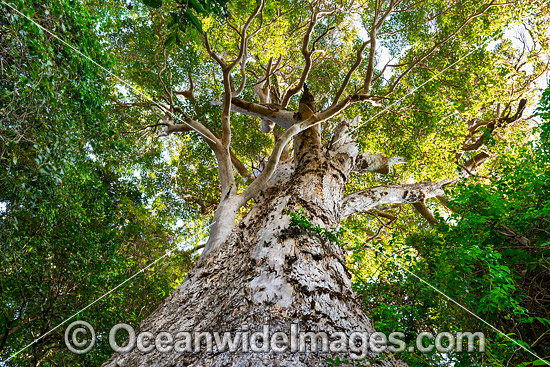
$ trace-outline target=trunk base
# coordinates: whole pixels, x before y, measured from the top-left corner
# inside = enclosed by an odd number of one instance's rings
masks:
[[[328,334],[330,342],[334,340],[334,333],[343,332],[349,336],[353,332],[375,333],[374,329],[351,288],[351,278],[346,269],[343,250],[337,245],[321,240],[317,235],[290,228],[289,210],[296,212],[302,208],[311,215],[313,223],[326,227],[337,226],[334,201],[340,200],[341,189],[334,181],[341,180],[340,175],[316,174],[310,177],[293,176],[285,183],[267,190],[250,212],[225,241],[200,260],[185,282],[175,291],[169,299],[142,323],[141,330],[152,332],[155,336],[164,331],[170,332],[174,337],[180,331],[195,333],[199,331],[225,333],[247,330],[251,333],[263,330],[263,325],[268,325],[270,339],[275,331],[283,331],[291,338],[290,328],[294,323],[301,332],[323,332]],[[128,353],[115,355],[103,366],[213,366],[329,366],[328,358],[349,358],[349,352],[323,353],[319,343],[319,350],[300,353],[293,351],[260,353],[239,348],[236,352],[224,351],[208,352],[204,349],[196,352],[176,353],[175,351],[162,353],[157,350],[144,354],[135,350]],[[381,355],[369,351],[366,360],[359,364],[366,365],[368,361],[377,366],[407,366],[389,354]]]

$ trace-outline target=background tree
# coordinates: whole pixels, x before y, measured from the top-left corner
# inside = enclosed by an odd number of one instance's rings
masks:
[[[548,277],[548,244],[550,239],[548,228],[548,124],[547,119],[537,130],[536,138],[525,136],[526,144],[506,141],[492,142],[493,147],[502,144],[500,156],[483,175],[474,176],[447,191],[446,211],[441,210],[440,214],[451,215],[445,220],[440,216],[434,229],[426,229],[404,234],[394,231],[392,237],[381,237],[373,245],[386,253],[393,252],[400,263],[451,297],[475,312],[485,320],[542,357],[548,356]],[[457,366],[489,365],[494,366],[531,365],[536,359],[437,293],[415,278],[409,276],[378,252],[369,250],[356,254],[358,266],[364,270],[357,279],[356,289],[366,297],[365,305],[378,327],[387,330],[402,329],[411,341],[421,330],[441,331],[484,330],[489,340],[487,354],[452,353],[448,355],[415,353],[405,357],[411,366],[444,365],[453,359]],[[374,274],[367,268],[374,265],[378,271]],[[396,219],[392,225],[401,224]]]
[[[125,157],[143,157],[145,151],[133,144],[134,138],[122,133],[121,126],[108,119],[110,87],[105,73],[23,17],[3,6],[0,15],[1,46],[0,109],[0,358],[2,362],[40,337],[38,341],[3,365],[34,366],[41,365],[88,366],[102,363],[112,353],[107,345],[101,345],[88,354],[80,356],[69,352],[64,344],[63,327],[41,337],[63,321],[174,247],[186,231],[174,227],[176,221],[164,212],[162,202],[145,195],[143,181],[134,176],[135,162]],[[100,305],[85,310],[81,316],[94,322],[100,330],[107,330],[122,316],[131,322],[138,322],[156,307],[182,279],[192,260],[192,253],[181,253],[170,262],[159,262],[151,269],[133,279],[132,283],[105,297]],[[110,64],[93,29],[97,21],[89,7],[79,2],[60,1],[19,3],[18,9],[101,64]],[[185,210],[176,202],[171,204],[172,213]]]

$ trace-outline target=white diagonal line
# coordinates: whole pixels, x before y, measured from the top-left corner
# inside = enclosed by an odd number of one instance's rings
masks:
[[[0,363],[4,364],[4,363],[8,361],[51,333],[84,311],[116,290],[161,260],[170,255],[178,248],[177,244],[176,246],[169,250],[162,256],[149,264],[110,290],[69,317],[47,332],[43,334],[21,349],[14,353],[8,358]],[[207,226],[209,229],[215,222]],[[194,240],[200,233],[193,237]]]
[[[543,359],[533,352],[528,349],[512,338],[507,335],[503,332],[486,321],[469,309],[460,303],[441,291],[431,284],[405,267],[392,257],[374,247],[367,244],[368,247],[374,251],[379,253],[387,258],[399,268],[412,276],[428,286],[455,304],[480,321],[494,330],[520,347],[539,360],[543,362],[548,365],[550,365],[548,361]],[[363,240],[354,233],[345,227],[343,226],[341,227],[358,240],[361,241]]]
[[[192,126],[184,120],[174,115],[171,111],[167,111],[164,107],[159,104],[141,90],[129,82],[123,79],[95,61],[67,42],[28,16],[16,9],[13,5],[2,0],[0,2],[28,20],[41,29],[46,32],[81,56],[85,58],[117,80],[132,89],[138,94],[151,102],[162,110],[169,113],[170,117],[181,122],[190,127],[190,128],[209,141],[215,144],[217,143]]]

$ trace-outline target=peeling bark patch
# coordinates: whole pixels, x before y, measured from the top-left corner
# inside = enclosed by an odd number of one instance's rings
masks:
[[[416,203],[432,197],[444,195],[443,187],[444,183],[432,182],[428,181],[414,184],[385,186],[375,187],[344,196],[342,203],[341,213],[343,218],[358,212],[364,212],[378,205],[394,203]]]
[[[291,285],[286,282],[284,278],[277,277],[275,274],[271,273],[265,274],[265,273],[253,279],[250,283],[250,288],[252,292],[254,301],[257,303],[261,303],[265,302],[274,303],[278,307],[291,307],[293,296],[293,290]]]
[[[234,231],[205,258],[201,258],[184,283],[154,312],[141,323],[140,331],[196,331],[221,332],[242,330],[243,325],[248,325],[250,330],[258,330],[261,325],[269,324],[272,330],[286,331],[295,323],[304,331],[344,332],[361,331],[372,333],[374,329],[352,289],[350,275],[346,269],[343,250],[339,246],[299,231],[288,230],[289,220],[288,211],[296,211],[301,207],[311,215],[312,222],[326,228],[337,227],[341,215],[339,205],[345,180],[331,166],[312,161],[310,173],[282,174],[285,185],[279,183],[263,191],[262,197]],[[115,355],[103,366],[108,367],[129,367],[144,366],[172,367],[176,366],[203,367],[249,366],[254,367],[329,367],[328,359],[337,356],[318,353],[286,353],[223,352],[163,353],[155,352],[143,354],[135,350],[123,355]],[[371,363],[375,366],[397,367],[402,365],[389,354],[386,360]],[[317,195],[315,190],[320,190],[323,195]],[[357,199],[358,206],[362,199]]]

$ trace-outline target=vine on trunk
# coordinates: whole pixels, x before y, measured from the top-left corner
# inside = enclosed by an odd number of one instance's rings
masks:
[[[339,245],[343,244],[340,239],[341,233],[342,235],[342,230],[337,231],[335,228],[324,228],[318,225],[314,225],[309,218],[305,212],[303,208],[299,208],[298,212],[289,211],[288,213],[291,218],[290,225],[290,229],[294,228],[299,229],[307,233],[319,236],[323,241],[327,241]]]

